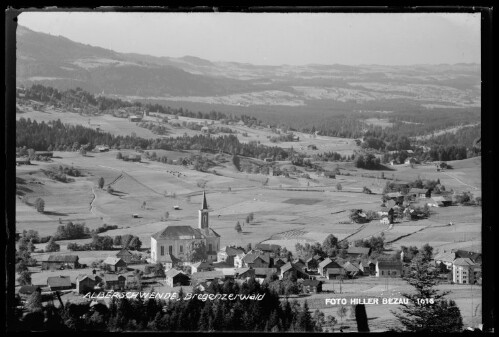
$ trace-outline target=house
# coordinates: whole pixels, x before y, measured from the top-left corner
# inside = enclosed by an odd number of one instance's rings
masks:
[[[193,264],[191,264],[191,272],[192,274],[200,272],[210,271],[213,270],[213,266],[206,262],[202,261],[203,262],[197,262]]]
[[[417,164],[417,160],[413,157],[410,157],[406,158],[406,159],[404,163],[405,165],[416,164]]]
[[[390,219],[389,221],[388,217],[382,217],[384,218],[380,219],[380,224],[385,225],[389,225],[390,223]]]
[[[394,160],[390,160],[389,164],[392,166],[396,165],[397,163],[398,165],[398,161]]]
[[[281,267],[287,263],[288,263],[288,259],[287,258],[283,258],[279,257],[280,258],[275,259],[273,265],[273,267],[279,269],[279,271]]]
[[[243,259],[246,254],[247,253],[239,253],[241,254],[237,254],[234,258],[234,267],[239,268],[243,268],[244,264]]]
[[[351,262],[347,262],[342,266],[346,273],[346,276],[350,278],[354,278],[360,274],[361,273],[359,268],[352,263]]]
[[[299,258],[294,261],[293,262],[294,266],[295,265],[301,269],[307,268],[306,267],[306,262],[300,258]]]
[[[385,194],[385,199],[392,200],[396,202],[397,203],[403,202],[404,198],[404,195],[399,192],[390,192]]]
[[[322,286],[323,282],[318,280],[309,279],[305,279],[301,284],[302,284],[302,289],[304,293],[321,293],[322,291]]]
[[[247,268],[236,268],[235,271],[235,277],[239,279],[245,279],[253,277],[255,277],[255,269]]]
[[[204,244],[209,263],[210,262],[216,261],[220,243],[220,235],[209,227],[209,212],[207,204],[205,192],[203,192],[203,196],[202,207],[199,211],[198,224],[198,228],[194,228],[186,225],[182,226],[169,226],[151,236],[151,259],[154,263],[161,262],[165,262],[167,258],[165,254],[172,254],[177,258],[184,262],[188,262],[189,254],[188,255],[189,247],[196,244]],[[157,223],[160,225],[165,223]]]
[[[305,266],[307,270],[308,271],[313,270],[317,270],[317,269],[319,265],[319,261],[315,257],[313,257],[308,258],[305,262]]]
[[[103,264],[108,267],[110,271],[112,271],[116,272],[120,270],[125,269],[127,268],[127,264],[120,258],[116,257],[107,257],[103,262]]]
[[[353,247],[348,247],[347,251],[347,255],[351,257],[357,258],[362,257],[368,257],[371,253],[371,248],[367,247],[355,247],[351,246]]]
[[[116,255],[117,258],[119,258],[127,264],[130,264],[132,261],[133,255],[130,251],[126,249],[121,249]]]
[[[195,285],[199,283],[199,282],[208,281],[212,281],[216,279],[220,280],[224,279],[224,275],[222,271],[216,270],[212,271],[207,271],[195,273],[191,274],[191,285]]]
[[[183,263],[173,255],[168,253],[169,254],[165,254],[165,257],[162,262],[165,267],[165,270],[168,270],[173,268],[178,265],[180,265]]]
[[[468,258],[473,262],[476,264],[481,265],[482,263],[482,255],[481,253],[464,250],[460,250],[458,249],[456,250],[452,250],[456,255],[457,258]]]
[[[95,148],[96,151],[101,152],[105,152],[109,151],[109,146],[105,145],[97,145]]]
[[[121,290],[125,289],[126,281],[126,277],[122,275],[112,274],[104,274],[103,278],[104,286],[106,289],[117,290]]]
[[[415,197],[422,198],[431,198],[431,190],[429,189],[411,188],[408,193],[408,195]]]
[[[320,275],[326,277],[326,273],[327,269],[334,268],[341,268],[341,267],[337,262],[333,261],[329,258],[326,258],[326,259],[319,263],[318,272],[319,270]]]
[[[79,261],[79,257],[76,255],[50,255],[46,260],[42,261],[42,270],[68,269],[76,269],[80,267]]]
[[[128,118],[130,122],[140,122],[142,119],[142,117],[134,115],[130,115]]]
[[[206,126],[204,126],[201,128],[201,132],[204,134],[209,134],[210,132],[210,128]]]
[[[341,279],[345,277],[346,276],[346,272],[342,267],[337,264],[336,263],[336,267],[331,268],[327,268],[324,273],[324,276],[328,279],[330,280],[335,279]]]
[[[76,284],[76,289],[77,293],[82,294],[89,293],[87,292],[92,292],[97,285],[102,282],[102,278],[99,276],[95,274],[81,274],[79,275],[78,275],[75,282]]]
[[[260,279],[262,280],[271,275],[275,273],[277,274],[278,272],[277,268],[268,268],[264,267],[262,268],[253,268],[254,272],[254,276],[256,279]]]
[[[187,285],[191,284],[190,283],[190,277],[181,271],[176,269],[171,269],[166,272],[166,285],[170,286],[171,287]]]
[[[281,280],[284,279],[288,278],[292,276],[298,279],[302,278],[303,279],[308,279],[311,277],[305,272],[304,272],[300,266],[294,263],[288,262],[280,268],[280,273],[279,277]]]
[[[70,289],[72,288],[72,284],[69,276],[56,276],[52,277],[48,277],[47,280],[47,285],[51,291],[64,290]]]
[[[455,252],[451,252],[444,250],[443,252],[436,254],[433,258],[434,261],[436,265],[443,264],[449,269],[452,269],[453,263],[456,258],[456,256]]]
[[[256,268],[269,268],[271,263],[271,260],[269,254],[262,253],[253,251],[251,251],[242,258],[243,267]]]
[[[378,260],[376,263],[375,276],[378,277],[401,277],[402,273],[402,262],[398,260],[395,261],[391,260]]]
[[[453,277],[453,282],[463,284],[471,284],[475,283],[474,272],[476,265],[470,258],[457,258],[453,263],[452,273]]]
[[[24,157],[22,158],[16,158],[16,166],[26,165],[30,165],[31,163],[29,159],[29,158]]]
[[[434,196],[430,199],[429,203],[433,202],[436,206],[433,207],[442,207],[451,206],[452,204],[452,198],[447,196]]]
[[[281,246],[276,244],[264,244],[260,243],[255,245],[254,250],[264,252],[262,253],[267,253],[272,257],[274,257],[275,253],[278,253],[279,249],[280,251]]]
[[[41,294],[41,288],[40,286],[28,285],[23,285],[25,286],[21,286],[18,290],[17,293],[24,299],[28,297],[33,293],[38,290]]]
[[[335,179],[335,173],[330,171],[325,171],[324,172],[323,171],[324,177],[328,178]]]
[[[234,259],[237,255],[245,253],[243,249],[234,247],[235,246],[225,246],[218,251],[217,256],[217,262],[224,262],[230,265],[234,265]]]

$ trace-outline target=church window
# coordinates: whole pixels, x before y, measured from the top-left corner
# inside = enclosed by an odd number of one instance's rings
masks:
[[[212,252],[212,244],[209,244],[209,252]]]
[[[181,244],[179,248],[180,249],[180,253],[183,253],[183,247]]]
[[[164,256],[164,246],[161,246],[161,256]]]
[[[172,254],[173,252],[173,246],[169,246],[169,253]]]

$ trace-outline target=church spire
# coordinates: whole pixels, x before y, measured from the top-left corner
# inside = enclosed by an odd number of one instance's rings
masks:
[[[205,191],[203,191],[203,199],[202,208],[203,210],[207,210],[208,208],[206,198]]]

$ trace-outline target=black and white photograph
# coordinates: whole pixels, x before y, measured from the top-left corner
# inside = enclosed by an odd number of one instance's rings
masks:
[[[405,332],[444,333],[494,331],[488,317],[496,311],[484,286],[494,283],[485,273],[494,248],[484,245],[485,214],[482,210],[482,118],[486,121],[484,55],[487,8],[396,11],[323,9],[225,10],[213,8],[177,10],[47,8],[17,10],[9,49],[15,57],[10,64],[12,101],[6,133],[10,140],[11,193],[5,193],[14,217],[8,217],[7,237],[11,247],[5,261],[12,269],[7,279],[8,332],[306,332],[310,333]],[[484,177],[484,206],[494,207],[487,198],[488,180]]]

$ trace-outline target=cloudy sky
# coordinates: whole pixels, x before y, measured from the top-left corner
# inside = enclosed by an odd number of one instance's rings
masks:
[[[181,57],[187,55],[195,56],[213,61],[230,61],[266,65],[290,64],[295,65],[315,63],[320,64],[345,64],[349,65],[368,64],[400,65],[472,62],[480,63],[480,14],[430,13],[419,14],[399,13],[368,14],[353,13],[159,13],[66,12],[23,12],[18,19],[18,23],[35,31],[64,36],[72,40],[121,52],[131,52],[156,56]]]

